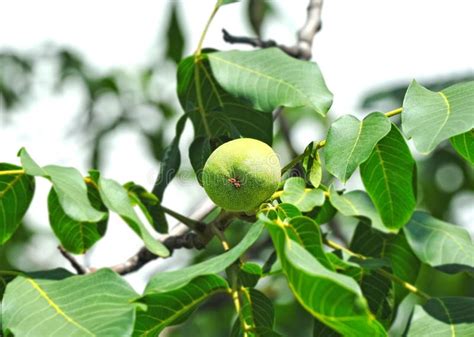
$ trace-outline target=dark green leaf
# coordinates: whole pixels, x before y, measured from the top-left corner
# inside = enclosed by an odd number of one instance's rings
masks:
[[[387,117],[383,114],[378,112],[374,112],[365,117],[362,121],[351,115],[342,116],[332,123],[327,136],[327,141],[324,150],[325,163],[328,171],[333,175],[345,183],[361,163],[368,159],[375,146],[390,130],[391,124]]]
[[[8,284],[2,305],[3,313],[2,321],[4,330],[13,333],[16,337],[31,336],[126,336],[132,335],[136,306],[130,302],[138,296],[124,280],[116,274],[109,270],[101,270],[85,276],[73,276],[60,280],[45,279],[41,277],[20,276]]]
[[[199,182],[202,186],[202,172],[205,164],[212,151],[211,148],[210,139],[206,137],[198,137],[194,139],[189,148],[189,156],[191,164]]]
[[[295,206],[291,204],[287,203],[280,203],[282,204],[278,204],[277,209],[278,217],[283,221],[302,215],[301,211]]]
[[[331,203],[329,198],[326,198],[324,204],[320,207],[315,208],[308,216],[312,217],[316,222],[316,223],[320,225],[328,223],[335,215],[337,211],[333,206]]]
[[[324,323],[343,335],[356,336],[386,336],[386,332],[379,322],[372,315],[357,283],[351,278],[326,269],[321,263],[295,241],[291,240],[283,226],[267,219],[266,224],[276,248],[291,289],[297,299],[307,311]]]
[[[33,177],[25,174],[0,174],[0,246],[9,240],[18,227],[27,211],[34,195],[35,187],[35,181]],[[17,166],[5,163],[0,163],[0,171],[21,170],[21,168]]]
[[[154,238],[148,231],[145,226],[137,215],[132,205],[132,202],[128,194],[126,189],[114,180],[106,179],[101,177],[99,181],[99,189],[102,200],[109,210],[114,212],[121,216],[124,220],[137,235],[140,236],[148,250],[157,255],[164,257],[169,256],[169,251],[163,244]]]
[[[50,224],[56,236],[60,241],[62,246],[67,250],[75,254],[83,254],[104,236],[107,227],[108,217],[96,223],[90,222],[82,222],[74,220],[65,214],[59,202],[57,193],[51,188],[48,198],[48,208]],[[87,185],[88,193],[88,198],[94,208],[108,215],[108,211],[100,198],[97,188],[91,184]]]
[[[315,318],[314,320],[313,329],[313,337],[340,337],[341,335],[329,327],[323,324],[322,322]]]
[[[323,190],[317,189],[307,189],[304,179],[297,177],[293,177],[286,180],[283,192],[280,198],[284,203],[288,203],[292,204],[297,207],[300,211],[305,212],[311,211],[314,207],[323,205],[325,199]]]
[[[451,144],[456,151],[465,159],[474,166],[474,129],[465,133],[455,136],[450,139]]]
[[[390,229],[395,230],[399,229],[407,223],[413,213],[416,203],[416,192],[415,188],[416,170],[415,162],[405,141],[402,135],[396,126],[392,124],[391,130],[375,147],[368,160],[363,163],[360,167],[361,176],[367,191],[380,215],[385,226]]]
[[[208,61],[204,59],[196,63],[193,56],[181,60],[178,69],[178,95],[182,108],[189,116],[193,124],[196,137],[206,137],[211,139],[219,137],[225,137],[233,139],[241,136],[260,140],[270,145],[273,138],[273,119],[271,113],[258,111],[226,92],[216,81],[209,67]]]
[[[415,308],[410,327],[408,332],[408,336],[419,337],[443,336],[458,337],[474,336],[474,298],[460,297],[443,297],[441,298],[432,298],[422,307],[418,305]]]
[[[208,56],[214,76],[222,87],[231,94],[250,102],[258,110],[269,112],[280,106],[293,110],[307,110],[325,116],[332,103],[332,95],[327,88],[318,66],[312,62],[298,60],[289,56],[277,48],[269,48],[253,51],[231,51],[211,53]]]
[[[423,212],[415,212],[410,222],[406,225],[404,229],[408,242],[416,255],[423,262],[434,267],[439,267],[448,271],[452,270],[454,271],[464,269],[474,271],[474,246],[470,235],[464,228],[447,223],[432,217],[428,214]],[[448,269],[449,265],[456,268]]]
[[[219,5],[225,5],[233,3],[240,1],[241,0],[218,0]]]
[[[434,92],[427,89],[413,81],[407,91],[403,102],[402,123],[403,130],[407,136],[413,138],[417,150],[423,153],[429,153],[440,143],[449,138],[471,130],[474,126],[474,81],[467,82],[456,84],[438,92]]]
[[[239,276],[240,281],[244,287],[255,287],[262,275],[262,268],[258,264],[250,262],[246,262],[240,267]]]
[[[164,328],[181,323],[199,304],[217,292],[223,292],[228,290],[228,286],[227,281],[217,275],[201,275],[192,280],[184,286],[168,292],[156,292],[147,293],[139,299],[137,301],[146,305],[146,311],[138,311],[133,335],[134,337],[143,336],[158,336]]]
[[[200,263],[179,270],[168,272],[162,272],[155,275],[150,281],[146,289],[146,293],[170,291],[181,287],[200,275],[213,274],[220,272],[228,267],[242,255],[259,237],[263,229],[263,222],[258,221],[250,227],[250,229],[240,243],[228,251],[220,255]]]
[[[53,165],[49,165],[41,168],[34,162],[25,149],[21,149],[19,153],[23,167],[28,175],[44,177],[51,181],[54,189],[58,196],[58,199],[65,213],[71,218],[77,221],[84,222],[98,222],[104,219],[108,214],[96,210],[91,204],[88,198],[87,187],[82,176],[78,170],[74,168],[64,167]]]
[[[167,48],[165,53],[166,57],[173,60],[177,65],[181,59],[183,55],[184,45],[185,44],[184,35],[181,28],[180,21],[178,17],[178,8],[177,4],[173,2],[172,4],[170,18],[166,35],[167,37]]]

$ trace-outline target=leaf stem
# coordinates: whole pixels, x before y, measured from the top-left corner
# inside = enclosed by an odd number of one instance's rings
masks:
[[[198,43],[197,48],[195,52],[195,59],[198,59],[201,54],[203,43],[211,23],[217,12],[220,7],[220,3],[221,2],[217,1],[210,16],[209,17],[203,30]]]
[[[205,227],[204,223],[194,220],[176,212],[164,206],[160,205],[159,207],[167,214],[171,216],[179,221],[191,229],[199,233],[201,233],[204,231]]]
[[[0,171],[0,176],[3,175],[18,175],[25,174],[25,170],[21,169],[17,170],[10,170]]]
[[[426,300],[429,300],[431,297],[427,294],[419,289],[415,286],[403,280],[397,276],[388,272],[381,268],[375,270],[381,275],[393,281],[394,282],[399,284],[409,291],[413,293]],[[368,259],[366,256],[356,253],[345,247],[333,241],[329,240],[325,240],[325,244],[334,249],[343,251],[350,255],[358,258],[362,260]]]
[[[399,114],[403,111],[403,108],[401,107],[396,109],[395,109],[385,113],[386,118],[387,117],[391,117]]]

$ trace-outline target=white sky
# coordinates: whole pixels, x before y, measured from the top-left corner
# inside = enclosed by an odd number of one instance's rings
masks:
[[[363,93],[391,82],[418,80],[474,70],[474,50],[472,42],[474,4],[473,0],[384,0],[337,1],[325,0],[323,12],[323,29],[315,38],[314,58],[320,65],[329,87],[335,95],[332,117],[340,114],[359,113],[357,103]],[[90,63],[103,70],[118,68],[132,69],[149,61],[161,37],[161,29],[167,24],[170,1],[154,0],[128,1],[92,0],[74,1],[49,0],[35,1],[16,0],[12,1],[0,0],[0,48],[12,48],[19,51],[29,51],[47,42],[70,46],[81,52]],[[51,95],[46,91],[39,90],[33,101],[14,117],[13,123],[6,126],[0,118],[0,161],[17,162],[16,151],[25,145],[40,164],[58,164],[79,167],[84,174],[87,169],[84,145],[65,133],[78,110],[81,97],[75,87],[60,95]],[[110,140],[105,174],[121,182],[133,180],[151,188],[157,171],[156,165],[151,159],[142,140],[131,130],[116,133]],[[93,266],[103,266],[122,261],[140,246],[139,240],[119,221],[111,221],[106,239],[99,243],[91,258]],[[282,1],[271,1],[279,10],[277,15],[265,29],[265,36],[289,44],[293,43],[295,34],[304,19],[307,0]],[[242,18],[244,7],[240,4],[232,4],[221,9],[211,27],[205,45],[221,49],[232,49],[222,39],[220,29],[224,27],[234,34],[250,34],[250,29]],[[187,24],[188,54],[195,48],[201,30],[214,4],[214,0],[181,0],[181,20]],[[183,189],[179,184],[173,184],[167,194],[166,203],[181,211],[189,211],[204,195],[197,186]],[[46,194],[47,184],[41,183],[29,216],[47,232]],[[311,139],[322,138],[321,129],[312,124],[303,126],[295,143],[301,148]],[[36,258],[41,262],[55,255],[55,240],[49,239],[47,248],[42,248]],[[474,216],[471,211],[459,221],[466,222]],[[32,253],[38,252],[38,247],[33,245],[30,249]],[[474,197],[467,195],[467,201],[471,203]]]

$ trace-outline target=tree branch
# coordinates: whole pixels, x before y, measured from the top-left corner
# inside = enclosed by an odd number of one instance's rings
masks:
[[[59,246],[57,247],[62,256],[67,260],[76,271],[78,275],[79,274],[81,275],[87,273],[87,269],[80,264],[74,257],[61,246]]]

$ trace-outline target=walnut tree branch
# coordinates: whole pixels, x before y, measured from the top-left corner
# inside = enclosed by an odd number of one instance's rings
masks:
[[[87,269],[83,266],[68,252],[61,246],[59,246],[57,247],[62,256],[67,260],[76,271],[77,273],[78,274],[82,275],[87,273]]]

